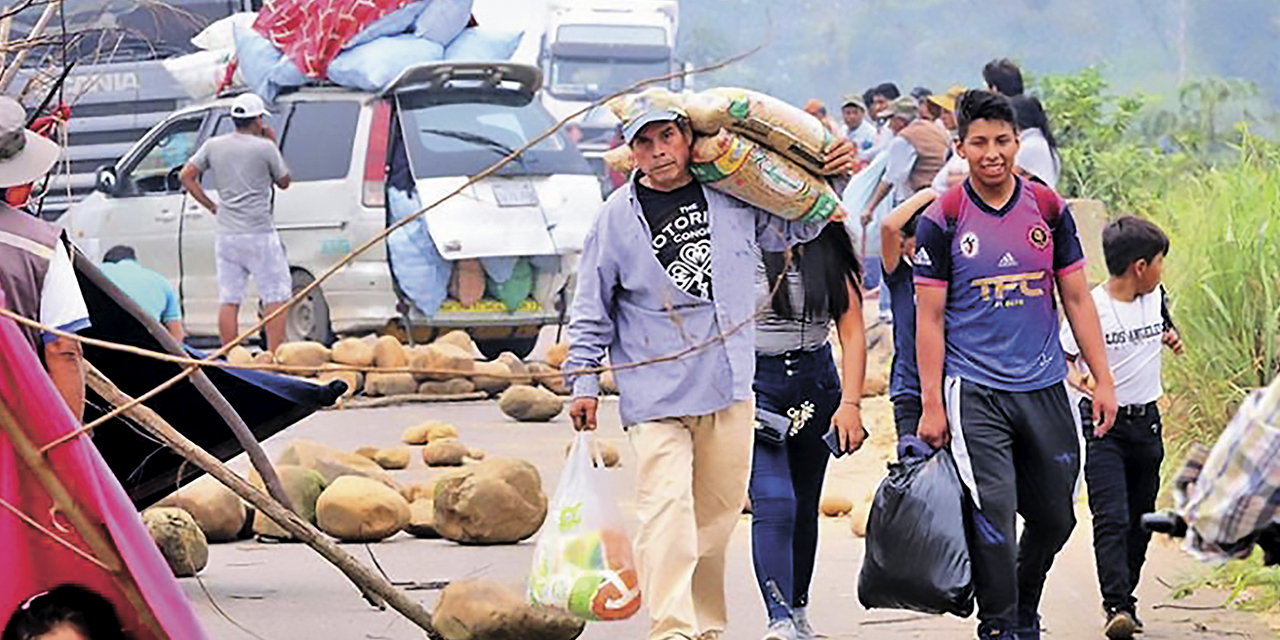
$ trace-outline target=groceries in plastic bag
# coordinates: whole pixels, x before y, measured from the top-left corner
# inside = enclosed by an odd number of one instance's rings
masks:
[[[699,138],[694,144],[691,171],[698,181],[782,218],[812,223],[846,219],[846,213],[837,194],[824,179],[811,173],[781,154],[758,143],[725,129],[715,136]]]
[[[904,438],[899,448],[899,462],[890,465],[889,475],[877,489],[867,525],[866,548],[858,584],[858,599],[864,607],[903,609],[935,614],[948,613],[962,617],[970,616],[975,605],[965,521],[965,501],[963,486],[950,453],[945,450],[932,451],[928,445],[913,437]]]
[[[529,598],[532,603],[557,607],[585,620],[598,621],[615,621],[630,618],[639,610],[641,602],[638,576],[630,542],[616,504],[609,493],[608,472],[603,463],[594,466],[587,434],[579,434],[574,442],[550,509],[545,526],[537,541],[529,584]]]
[[[722,127],[743,135],[776,152],[780,153],[810,172],[820,174],[824,165],[824,153],[836,140],[821,121],[801,109],[766,94],[738,88],[714,88],[685,98],[685,107],[695,131],[704,135],[715,135]]]

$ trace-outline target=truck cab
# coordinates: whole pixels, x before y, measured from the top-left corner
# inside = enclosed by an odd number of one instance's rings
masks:
[[[667,75],[682,69],[675,56],[678,9],[676,0],[592,0],[588,2],[572,2],[551,0],[547,10],[547,22],[540,54],[540,63],[545,79],[543,101],[554,117],[563,118],[585,107],[592,102],[621,90],[643,79]],[[595,107],[573,122],[581,129],[578,144],[599,175],[604,176],[603,153],[618,143],[617,131],[618,121],[606,107]],[[674,78],[667,86],[676,92],[686,87],[681,78]]]

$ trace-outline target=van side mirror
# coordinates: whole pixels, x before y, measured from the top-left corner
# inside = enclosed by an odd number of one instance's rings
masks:
[[[95,189],[99,192],[109,195],[114,195],[118,180],[116,169],[112,166],[102,166],[96,171],[95,178]]]

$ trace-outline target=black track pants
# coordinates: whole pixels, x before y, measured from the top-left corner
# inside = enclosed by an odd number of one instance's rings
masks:
[[[1055,557],[1074,529],[1074,493],[1081,466],[1081,440],[1063,384],[1029,392],[1000,391],[956,378],[947,378],[945,391],[948,419],[952,433],[952,449],[961,477],[969,489],[975,508],[971,519],[970,544],[979,620],[985,628],[1013,630],[1035,627],[1044,581]],[[1025,519],[1022,539],[1016,542],[1015,512]]]

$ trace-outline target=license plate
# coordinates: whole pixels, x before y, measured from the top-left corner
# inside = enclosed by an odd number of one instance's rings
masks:
[[[501,207],[525,207],[538,205],[538,197],[533,185],[526,182],[504,182],[492,184],[492,189],[496,203]]]

